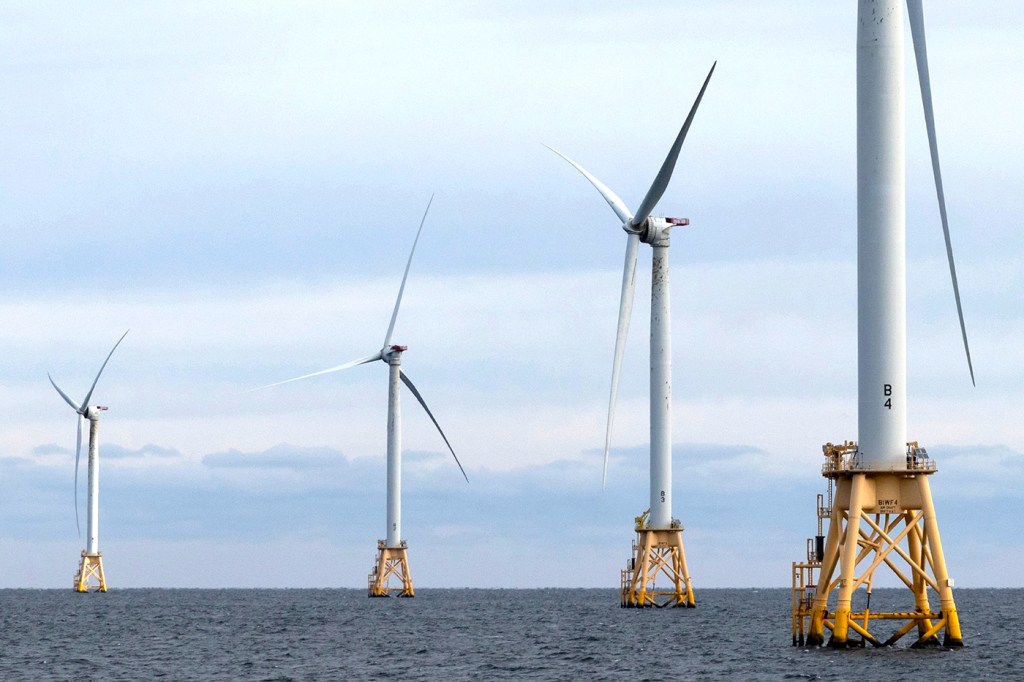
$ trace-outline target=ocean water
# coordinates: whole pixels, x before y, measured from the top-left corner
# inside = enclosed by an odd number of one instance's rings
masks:
[[[710,589],[697,592],[698,609],[620,609],[616,590],[575,589],[501,590],[423,588],[414,599],[368,599],[363,590],[227,590],[131,589],[84,595],[65,590],[0,590],[0,680],[619,680],[1024,680],[1024,652],[1017,618],[1024,608],[1024,590],[956,590],[966,647],[958,650],[893,648],[840,651],[791,647],[789,589]]]

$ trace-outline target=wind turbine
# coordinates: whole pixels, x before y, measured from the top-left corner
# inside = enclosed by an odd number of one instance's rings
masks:
[[[627,238],[611,383],[603,465],[602,486],[606,481],[609,451],[621,365],[633,303],[637,253],[641,241],[653,248],[652,269],[650,352],[650,508],[636,519],[637,542],[634,546],[635,554],[623,572],[621,602],[624,607],[666,606],[696,606],[684,554],[679,521],[672,516],[671,417],[671,316],[669,294],[669,268],[668,253],[671,228],[690,224],[688,219],[655,217],[651,214],[667,188],[681,148],[715,68],[713,64],[661,168],[634,215],[617,195],[594,176],[562,153],[552,149],[586,178],[604,198],[621,221]],[[668,592],[659,592],[655,586],[656,576],[662,572],[674,586]]]
[[[422,407],[440,434],[467,482],[468,478],[449,441],[417,388],[401,368],[402,355],[408,347],[392,344],[392,337],[414,253],[433,199],[432,195],[420,223],[408,260],[382,347],[373,354],[336,366],[262,387],[266,388],[348,369],[376,361],[383,361],[388,367],[387,468],[386,518],[387,524],[386,539],[378,541],[378,553],[375,567],[369,578],[369,597],[388,597],[393,590],[403,597],[414,597],[414,591],[407,556],[407,543],[401,537],[401,436],[400,383],[406,386]],[[401,583],[401,587],[389,587],[392,576]]]
[[[962,636],[928,480],[937,467],[917,441],[907,442],[905,222],[904,14],[902,0],[858,0],[857,72],[858,228],[858,398],[859,443],[826,444],[823,475],[829,479],[829,505],[819,504],[818,547],[801,570],[812,585],[814,567],[820,570],[813,598],[794,608],[794,642],[801,640],[804,618],[810,618],[807,644],[823,644],[825,627],[832,629],[830,647],[891,644],[915,628],[919,636],[913,646],[936,645],[941,630],[947,646],[962,646]],[[974,377],[950,238],[937,145],[921,0],[907,0],[938,204],[962,338],[972,383]],[[876,568],[886,565],[912,590],[914,608],[886,614],[870,611],[871,623],[905,620],[895,634],[883,640],[870,633],[869,608],[854,613],[851,602],[856,588],[865,586],[868,607]],[[929,602],[929,588],[939,596],[940,608],[934,612]],[[830,520],[827,539],[821,535],[821,521]],[[836,591],[834,614],[828,611],[829,595]],[[833,505],[832,484],[838,487]]]
[[[79,569],[74,581],[74,590],[78,592],[98,591],[106,593],[107,589],[101,554],[98,545],[98,534],[99,454],[98,427],[100,412],[109,409],[105,406],[93,405],[89,404],[99,378],[114,352],[128,332],[127,330],[115,344],[104,361],[89,390],[80,404],[71,399],[55,382],[48,372],[48,378],[55,389],[77,414],[77,434],[75,468],[75,503],[76,525],[78,525],[78,476],[82,435],[82,422],[87,419],[90,425],[89,434],[87,532],[87,547],[82,551]]]

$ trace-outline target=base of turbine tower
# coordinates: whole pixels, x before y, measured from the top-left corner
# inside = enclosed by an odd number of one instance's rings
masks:
[[[73,590],[77,592],[108,592],[103,566],[101,553],[89,554],[84,549],[81,554],[81,558],[78,571],[74,579]]]
[[[403,540],[398,547],[387,547],[385,540],[378,540],[378,546],[377,557],[374,569],[368,576],[368,597],[387,597],[394,596],[411,598],[415,596],[407,554],[407,543]]]
[[[828,519],[828,534],[817,542],[806,563],[794,564],[793,612],[794,644],[825,645],[826,630],[831,631],[827,646],[837,648],[892,645],[916,630],[913,648],[931,646],[962,647],[963,641],[953,593],[953,581],[948,574],[928,478],[937,471],[934,463],[916,442],[908,443],[906,467],[865,470],[857,458],[856,444],[848,441],[839,447],[829,443],[823,447],[826,460],[822,475],[829,479],[829,504],[819,504],[819,518]],[[894,577],[908,590],[900,596],[884,593],[885,602],[872,611],[871,600],[875,578],[883,573]],[[819,571],[816,584],[813,571]]]
[[[674,607],[685,607],[692,608],[696,606],[693,590],[687,567],[682,539],[682,526],[674,519],[671,529],[653,529],[646,527],[647,512],[636,518],[636,538],[632,547],[633,554],[621,574],[620,604],[623,608]]]

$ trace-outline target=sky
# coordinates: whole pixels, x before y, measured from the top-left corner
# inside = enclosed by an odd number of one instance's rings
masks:
[[[822,443],[856,438],[855,3],[764,0],[474,3],[473,2],[117,2],[88,7],[49,2],[6,2],[0,8],[0,408],[7,417],[0,433],[0,539],[12,551],[0,587],[69,587],[82,546],[74,516],[74,414],[49,385],[47,373],[80,400],[114,341],[130,328],[96,388],[93,401],[111,407],[101,418],[100,545],[112,587],[363,587],[384,529],[386,372],[380,363],[252,393],[247,390],[371,354],[381,347],[415,230],[431,195],[435,196],[411,270],[393,341],[410,347],[402,361],[450,439],[470,479],[466,484],[429,420],[406,393],[403,404],[404,529],[416,587],[616,587],[633,539],[633,518],[647,506],[647,347],[650,251],[643,246],[606,489],[601,489],[601,459],[625,236],[600,195],[543,144],[570,155],[636,208],[660,166],[712,62],[718,65],[657,213],[691,218],[672,235],[674,514],[681,519],[694,587],[784,586],[814,532]],[[950,286],[908,33],[907,180],[909,437],[923,443],[940,467],[932,482],[950,573],[961,587],[1023,586],[1004,566],[1024,564],[1024,540],[1016,532],[1024,499],[1024,364],[1022,200],[1024,5],[1013,0],[972,3],[932,0],[925,7],[938,135],[952,235],[977,384],[970,385]]]

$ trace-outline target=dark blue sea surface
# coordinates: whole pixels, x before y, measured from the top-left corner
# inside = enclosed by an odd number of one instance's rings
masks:
[[[1024,652],[1017,619],[1024,609],[1024,590],[958,589],[956,595],[966,646],[958,650],[893,648],[840,651],[791,647],[790,592],[786,589],[709,589],[697,592],[698,609],[621,609],[615,590],[574,589],[502,590],[423,588],[414,599],[368,599],[363,590],[239,590],[132,589],[82,595],[66,590],[0,590],[0,680],[375,680],[721,680],[1024,680]]]

